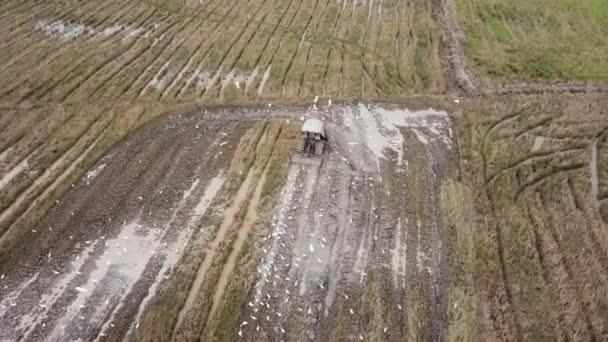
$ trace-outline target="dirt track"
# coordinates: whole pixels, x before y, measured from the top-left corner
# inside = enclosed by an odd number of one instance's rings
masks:
[[[240,308],[241,324],[227,334],[235,338],[240,334],[263,339],[300,338],[323,341],[331,338],[400,340],[404,334],[440,340],[446,325],[447,254],[450,249],[438,202],[439,187],[457,167],[457,154],[447,113],[430,111],[414,112],[361,105],[323,110],[230,111],[176,116],[143,130],[113,149],[61,200],[0,267],[3,278],[0,328],[2,340],[119,340],[138,327],[145,306],[152,302],[162,280],[170,275],[197,222],[221,186],[238,140],[253,119],[268,115],[300,120],[302,115],[324,118],[331,141],[321,169],[292,164],[270,219],[271,234],[264,239],[256,274],[251,275],[253,289],[247,296],[248,305]],[[220,287],[230,286],[232,269],[240,267],[236,259],[223,266],[228,277],[220,281]],[[211,311],[202,337],[214,337],[216,325]],[[223,299],[220,294],[214,305],[220,308]]]

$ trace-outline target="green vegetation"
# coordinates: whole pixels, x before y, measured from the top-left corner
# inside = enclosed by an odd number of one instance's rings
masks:
[[[456,0],[460,25],[466,36],[466,52],[473,65],[480,72],[481,76],[508,82],[519,81],[564,79],[569,80],[603,80],[608,78],[608,0],[586,0],[582,1],[564,0]]]

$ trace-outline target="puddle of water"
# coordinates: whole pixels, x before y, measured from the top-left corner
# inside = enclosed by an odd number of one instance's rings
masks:
[[[167,62],[162,70],[160,75],[156,76],[153,80],[150,81],[149,85],[158,91],[164,90],[170,80],[172,80],[176,73],[173,69],[168,68],[168,62]]]
[[[86,283],[70,290],[78,291],[78,295],[68,307],[66,312],[57,323],[50,336],[50,340],[58,340],[64,333],[64,329],[74,322],[78,317],[79,313],[86,308],[95,312],[94,316],[101,317],[105,316],[109,308],[116,308],[115,301],[124,299],[143,272],[150,258],[154,255],[159,237],[160,231],[150,230],[134,221],[123,227],[118,237],[104,242],[105,246],[103,254],[96,256],[95,264],[96,268],[87,276]],[[103,281],[110,292],[104,293],[109,300],[101,303],[97,303],[91,308],[87,308],[87,301],[97,286]]]
[[[176,241],[171,246],[175,248],[168,248],[162,266],[153,283],[150,287],[146,296],[139,305],[138,312],[126,336],[130,336],[139,323],[147,305],[156,294],[156,292],[166,273],[173,268],[180,258],[187,243],[190,239],[193,231],[194,226],[205,212],[213,200],[223,184],[224,178],[222,174],[211,179],[203,194],[192,211],[190,218],[186,225],[185,229],[181,229]],[[185,201],[192,196],[192,194],[200,184],[200,180],[197,178],[184,194],[182,201],[174,213],[178,213],[185,204]],[[108,328],[108,326],[112,320],[110,318],[101,330],[102,335]],[[172,225],[177,215],[174,215],[167,225]]]
[[[543,136],[536,136],[532,147],[531,148],[530,152],[535,152],[539,151],[542,147],[545,141],[545,137]]]
[[[15,290],[7,294],[4,298],[0,303],[0,318],[3,318],[7,311],[12,307],[17,305],[15,302],[19,297],[24,290],[30,285],[36,281],[39,275],[39,271],[29,279]]]
[[[183,201],[189,198],[194,190],[198,185],[200,182],[199,178],[198,180],[197,178],[191,185],[189,189],[185,191],[183,197],[182,196],[182,201]]]
[[[2,189],[12,181],[15,177],[23,172],[28,166],[28,161],[29,160],[25,159],[22,161],[16,166],[9,171],[5,176],[0,179],[0,189]]]
[[[128,25],[117,24],[98,30],[91,26],[67,22],[60,20],[39,19],[34,25],[35,29],[50,37],[67,42],[88,35],[90,39],[96,36],[101,37],[108,37],[116,34],[120,34],[125,37],[132,37],[144,33],[144,29]],[[147,36],[150,32],[146,30],[145,35]]]
[[[38,306],[26,314],[20,317],[19,324],[16,328],[16,330],[21,331],[25,341],[26,340],[35,327],[48,317],[48,313],[55,301],[60,298],[67,288],[70,282],[78,276],[83,265],[90,256],[94,249],[97,243],[93,243],[86,247],[70,265],[69,271],[58,276],[58,278],[51,280],[52,284],[49,288],[50,292],[42,295],[38,301]],[[58,271],[53,270],[54,273]]]
[[[419,111],[410,111],[406,109],[391,110],[378,107],[369,107],[361,103],[357,108],[346,108],[343,113],[343,121],[345,126],[349,128],[355,139],[361,141],[378,159],[378,166],[380,158],[388,159],[384,152],[388,149],[397,153],[397,165],[402,166],[404,150],[404,139],[399,128],[410,128],[421,143],[426,144],[438,139],[451,149],[451,135],[449,118],[446,112],[431,109]]]
[[[97,177],[103,170],[106,166],[106,164],[101,164],[94,169],[87,172],[86,176],[86,180],[89,181],[90,181]]]
[[[402,243],[402,237],[401,228],[402,230],[401,218],[398,218],[398,223],[396,229],[396,234],[394,238],[395,246],[391,252],[391,260],[393,272],[393,276],[395,288],[398,288],[400,280],[403,280],[402,286],[400,287],[405,288],[406,267],[406,263],[407,243]]]
[[[590,163],[591,185],[592,201],[593,199],[594,204],[599,211],[600,204],[598,199],[599,191],[599,182],[597,162],[597,146],[598,140],[597,138],[593,140],[591,147],[591,159]]]
[[[267,68],[263,75],[262,80],[259,85],[257,92],[257,96],[259,97],[262,95],[264,87],[270,76],[270,73],[272,65],[271,63]]]
[[[40,31],[48,36],[59,39],[63,41],[70,41],[77,38],[85,35],[94,33],[93,28],[85,25],[79,24],[66,23],[61,20],[49,20],[41,19],[36,22],[35,26],[36,30]]]
[[[288,176],[279,200],[278,213],[273,219],[271,237],[271,243],[263,259],[258,268],[258,279],[255,286],[254,305],[257,307],[262,300],[262,292],[267,280],[272,275],[272,268],[275,262],[275,257],[279,252],[279,247],[286,233],[285,228],[287,225],[287,216],[294,197],[294,193],[296,189],[295,182],[299,170],[296,166],[289,169]]]

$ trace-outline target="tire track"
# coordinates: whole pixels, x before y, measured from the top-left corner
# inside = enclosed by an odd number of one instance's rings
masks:
[[[201,48],[205,42],[205,40],[201,40],[199,44],[194,48],[192,52],[188,57],[186,63],[184,63],[180,70],[169,85],[162,93],[160,97],[161,99],[166,97],[172,91],[179,81],[181,81],[185,74],[190,69],[195,57],[199,52]],[[208,13],[207,17],[210,18],[214,15],[219,3],[215,5],[209,13],[207,9],[209,5],[213,1],[207,1],[204,8],[201,11],[201,13]],[[215,32],[215,30],[224,20],[219,20],[216,25],[212,32],[212,37]],[[182,89],[178,89],[176,93],[173,97],[178,97],[181,90]],[[194,72],[191,78],[193,79],[199,72]],[[228,10],[225,15],[226,17],[232,10]],[[232,8],[234,9],[235,3]],[[139,95],[137,97],[141,96],[140,92]],[[188,82],[189,80],[185,81]]]
[[[548,151],[526,156],[502,168],[487,179],[485,183],[487,186],[494,182],[498,177],[517,168],[522,165],[528,163],[533,163],[536,161],[543,161],[546,159],[552,160],[551,159],[556,156],[560,157],[564,154],[567,154],[575,152],[579,152],[586,149],[588,146],[578,146],[570,148],[564,148],[557,150]]]
[[[264,14],[260,20],[257,20],[257,25],[254,29],[251,35],[244,44],[236,55],[229,67],[228,70],[230,70],[229,75],[233,73],[236,66],[242,57],[245,51],[251,43],[257,36],[258,33],[262,31],[261,26],[263,26],[266,21],[267,17],[272,10],[271,8],[270,10],[266,10]],[[224,90],[227,83],[223,82],[220,87],[219,94],[220,99],[223,99]],[[264,0],[261,6],[260,4],[260,10],[268,1]],[[256,12],[252,19],[256,17],[258,13]],[[223,61],[220,65],[220,68],[224,63]],[[246,85],[245,92],[249,86]],[[226,55],[228,57],[230,50]],[[249,81],[248,79],[247,83],[250,84]],[[228,75],[226,79],[229,79]],[[252,77],[252,75],[249,76]]]
[[[238,1],[232,2],[232,7],[225,13],[220,20],[216,21],[216,24],[213,28],[210,37],[211,44],[205,49],[203,54],[200,59],[200,63],[197,63],[197,67],[191,76],[177,92],[176,91],[175,97],[179,97],[189,88],[191,84],[194,80],[200,73],[204,63],[209,53],[213,49],[216,42],[219,38],[218,33],[219,33],[218,29],[226,19],[231,12],[237,7]],[[203,49],[203,45],[205,45],[206,41],[200,43],[196,50],[197,55]],[[212,15],[219,6],[215,6],[211,13]],[[231,22],[228,24],[231,25],[235,18],[233,15]]]
[[[373,49],[374,53],[378,51],[378,42],[381,40],[383,28],[383,22],[382,14],[383,4],[383,0],[379,0],[377,14],[378,18],[377,21],[378,25],[377,34],[374,45]]]
[[[90,92],[88,94],[89,97],[94,97],[96,93],[100,91],[115,77],[120,74],[133,63],[145,54],[149,52],[156,44],[150,44],[144,48],[140,51],[136,53],[124,63],[118,66],[113,72],[111,72],[109,77],[107,77],[100,83]],[[175,38],[184,27],[192,21],[187,22],[187,23],[180,26],[179,29],[176,29],[168,43],[162,46],[165,47],[172,43]],[[166,30],[161,33],[159,40],[162,41],[164,36],[174,28],[180,21],[176,21],[169,25]],[[165,48],[160,49],[159,55]]]
[[[209,90],[213,88],[217,79],[219,78],[225,62],[225,60],[236,44],[252,22],[255,17],[256,17],[263,7],[263,4],[268,0],[264,0],[262,4],[258,9],[247,21],[243,28],[236,37],[231,43],[226,51],[220,58],[219,64],[217,69],[214,75],[208,83],[206,87],[201,90],[199,97],[205,96],[209,91]]]
[[[28,161],[38,152],[43,148],[46,141],[55,134],[55,132],[74,116],[73,112],[58,120],[55,120],[52,115],[49,118],[48,122],[43,122],[43,124],[46,129],[41,132],[34,131],[35,136],[32,138],[34,142],[29,142],[25,154],[18,158],[16,158],[11,162],[3,164],[8,168],[8,172],[0,172],[1,177],[0,180],[0,190],[10,183],[12,179],[20,174],[27,169]]]
[[[302,74],[298,85],[297,96],[299,98],[301,98],[301,92],[303,87],[309,60],[313,49],[313,44],[309,43],[306,57],[303,68]],[[319,16],[316,16],[318,19],[314,27],[311,31],[315,34],[318,30],[320,23],[325,16],[326,11],[330,4],[331,0],[327,0],[324,7]],[[313,87],[310,88],[313,89]]]
[[[84,57],[67,71],[61,72],[59,76],[63,78],[54,82],[53,86],[46,88],[42,93],[37,95],[37,99],[41,99],[51,92],[55,90],[60,84],[64,83],[68,84],[78,77],[82,77],[82,73],[76,73],[75,71],[82,67],[93,66],[92,64],[89,64],[91,58],[100,52],[96,50]],[[86,72],[83,80],[79,81],[73,86],[61,97],[61,101],[65,101],[76,91],[98,72],[111,62],[125,54],[132,48],[136,46],[142,40],[146,38],[145,35],[139,35],[139,37],[133,40],[125,51],[119,51],[87,73]],[[108,48],[115,44],[112,38],[116,36],[117,33],[105,39],[105,44]],[[149,16],[145,17],[144,23],[157,13],[153,9]],[[160,22],[167,18],[168,17],[163,17]],[[143,11],[141,15],[146,14]]]
[[[11,127],[8,122],[5,127],[10,128],[10,133],[15,134],[0,145],[0,156],[4,156],[15,146],[20,143],[23,138],[26,134],[28,129],[35,128],[43,119],[45,117],[38,112],[34,111],[26,111],[25,114],[19,114],[19,116],[24,115],[33,115],[34,117],[31,123],[26,119],[14,117],[14,121],[15,120],[19,119],[18,123],[23,123],[23,126],[17,128]],[[16,116],[18,112],[14,113],[15,117]],[[0,158],[1,161],[5,158]]]
[[[128,47],[122,51],[120,51],[106,59],[94,69],[86,75],[84,79],[79,82],[78,86],[66,93],[61,97],[67,99],[75,95],[78,91],[85,92],[84,86],[90,82],[94,82],[96,75],[106,69],[110,73],[110,77],[106,77],[93,91],[88,93],[86,97],[92,97],[95,92],[101,89],[102,86],[106,83],[122,68],[129,63],[134,61],[143,51],[134,52],[136,57],[132,57],[122,64],[116,66],[117,70],[111,71],[113,62],[120,63],[119,60],[131,53],[133,49],[138,48],[144,51],[150,49],[153,44],[149,44],[143,47],[138,44],[142,41],[148,39],[161,39],[156,37],[161,37],[178,23],[176,20],[175,22],[167,24],[166,29],[158,33],[155,31],[156,35],[151,37],[145,37],[145,35],[141,35],[130,43]],[[159,23],[163,23],[171,17],[168,15],[164,15],[159,19]],[[145,20],[146,23],[151,17],[158,12],[155,8]]]
[[[168,88],[167,86],[161,95],[161,98],[170,92],[169,91],[180,79],[194,61],[194,56],[199,53],[202,47],[208,40],[204,41],[201,41],[189,56],[187,61],[180,70],[176,77],[174,77]],[[224,21],[232,12],[238,3],[238,1],[234,2],[229,10],[225,12],[220,20],[212,20],[210,19],[204,22],[214,22],[216,23],[212,30],[210,40],[212,41],[211,46],[204,54],[202,58],[203,60],[207,55],[207,54],[212,48],[217,38],[218,29],[224,22]],[[182,88],[179,89],[175,97],[179,96],[183,90],[188,87],[190,82],[199,74],[202,63],[200,63],[196,70]],[[207,10],[210,1],[200,13],[206,13],[208,18],[212,18],[215,14],[215,12],[220,6],[219,2],[215,5],[209,13]],[[142,96],[145,89],[145,87],[138,91],[138,97]],[[232,16],[231,19],[234,20],[236,16]],[[160,74],[160,70],[156,75]],[[228,25],[229,27],[232,22]]]
[[[300,39],[300,44],[298,44],[298,47],[290,58],[287,68],[285,72],[282,77],[281,84],[281,97],[285,97],[286,86],[287,78],[291,70],[294,61],[296,57],[300,52],[301,48],[304,43],[305,37],[316,10],[318,6],[319,0],[316,0],[312,11],[302,32]],[[307,55],[308,56],[310,52],[310,47]]]
[[[304,0],[299,0],[298,4],[294,13],[290,18],[286,27],[283,28],[283,32],[280,35],[279,42],[276,47],[272,53],[270,62],[266,64],[268,72],[270,70],[270,66],[274,64],[276,56],[277,56],[278,52],[282,46],[287,32],[289,31],[291,26],[293,23],[295,18],[299,12],[302,4]],[[260,87],[258,89],[258,97],[260,97],[264,87],[260,83]],[[278,23],[277,26],[281,25],[282,18],[289,12],[286,11],[281,19]],[[290,0],[290,5],[288,6],[288,11],[294,1]]]
[[[171,45],[175,43],[175,38],[183,35],[187,27],[194,22],[196,17],[202,13],[202,9],[198,13],[191,17],[191,20],[185,25],[175,34],[170,42],[163,47],[153,59],[135,79],[134,81],[124,86],[120,92],[119,96],[125,95],[139,79],[143,79],[143,75],[150,71],[156,63],[160,60],[162,55],[168,50]],[[164,59],[166,62],[164,66],[159,69],[152,79],[157,79],[159,75],[165,68],[184,43],[189,40],[192,35],[196,33],[205,22],[203,18],[194,28],[190,28],[190,32],[185,35],[182,39],[177,41],[177,46],[170,52],[168,57]],[[141,96],[150,85],[151,80],[147,80],[142,90],[140,91],[139,96]]]
[[[14,34],[14,37],[6,36],[2,39],[7,42],[6,46],[0,47],[0,51],[4,50],[9,45],[12,43],[19,44],[27,38],[34,38],[35,40],[32,44],[19,48],[18,50],[22,51],[36,44],[48,42],[46,37],[33,27],[32,29],[27,30],[27,34],[19,39],[14,39],[22,32],[18,31]],[[61,21],[78,10],[82,10],[82,7],[92,6],[83,11],[90,17],[94,16],[99,11],[97,2],[92,2],[82,6],[76,5],[67,9],[64,12],[60,13],[58,17],[54,18],[54,21]],[[24,25],[30,22],[31,18],[23,22]],[[48,8],[56,9],[52,4]],[[53,17],[57,14],[51,14],[47,17]],[[117,0],[109,0],[109,4]],[[86,16],[85,19],[81,19],[82,22],[86,22]],[[22,53],[21,56],[27,55],[26,53]],[[38,17],[36,15],[31,17]],[[43,13],[41,12],[37,14]]]
[[[507,271],[505,259],[505,253],[503,239],[503,228],[499,222],[493,222],[493,236],[489,237],[496,242],[497,249],[497,253],[499,265],[500,280],[498,289],[493,291],[499,292],[500,294],[493,294],[494,298],[501,295],[503,290],[506,301],[506,308],[503,303],[499,302],[502,308],[498,311],[492,306],[490,308],[495,316],[492,321],[496,324],[500,324],[500,328],[495,326],[496,331],[502,331],[501,327],[509,332],[512,337],[518,342],[522,341],[521,325],[517,313],[514,309],[513,298],[509,277]],[[492,199],[490,188],[486,186],[485,195],[490,207],[491,214],[496,217],[497,210],[496,205]],[[492,124],[489,130],[486,131],[482,141],[486,139],[488,134],[501,123],[509,119],[509,115]],[[485,153],[481,151],[484,180],[487,176],[487,163]],[[510,332],[514,329],[514,333]]]
[[[97,51],[93,51],[76,62],[74,62],[67,64],[62,72],[57,73],[53,73],[48,81],[50,81],[54,76],[58,76],[60,78],[50,85],[46,82],[41,82],[35,87],[21,97],[20,101],[22,101],[30,96],[34,95],[38,91],[43,90],[42,95],[37,96],[40,98],[49,92],[53,90],[67,78],[70,77],[71,73],[81,66],[87,64],[92,56],[97,53]],[[36,70],[41,70],[50,63],[55,63],[56,61],[63,62],[65,61],[60,58],[63,51],[62,45],[55,50],[56,53],[52,53],[44,57],[48,60],[38,63]],[[113,38],[119,33],[118,32],[103,39],[104,45],[100,45],[96,42],[94,46],[97,48],[108,46],[114,43]],[[20,88],[21,84],[19,84],[8,90],[3,92],[1,96],[7,96]],[[149,17],[144,20],[147,20],[155,13],[153,9]],[[142,11],[137,17],[138,18],[146,12]]]
[[[533,131],[538,128],[542,127],[546,125],[548,126],[553,122],[554,118],[553,116],[549,116],[551,117],[544,118],[540,120],[537,122],[525,127],[521,130],[515,133],[514,138],[514,139],[518,139],[522,136]]]
[[[330,61],[331,56],[334,49],[334,45],[332,45],[328,51],[326,59],[326,63],[321,82],[321,84],[324,90],[323,93],[325,95],[329,95],[326,84],[326,80],[329,73]],[[342,18],[342,16],[347,5],[347,0],[342,0],[342,6],[340,12],[335,21],[333,25],[334,28],[331,36],[331,40],[336,40],[336,34],[338,30],[339,26],[338,24]]]
[[[46,43],[54,39],[46,36],[34,27],[26,36],[20,38],[18,41],[20,41],[31,38],[35,39],[32,43],[23,47],[19,48],[21,54],[12,57],[15,59],[21,60],[23,56],[27,56],[37,45],[37,44]],[[80,19],[81,22],[86,22],[92,19],[95,15],[104,10],[108,6],[115,4],[117,0],[112,0],[97,10],[92,11],[94,8],[89,9],[92,10]],[[98,21],[95,25],[100,26],[110,17],[116,13],[116,11],[111,11],[107,16]],[[49,54],[60,48],[66,47],[71,43],[67,42],[63,42],[57,47],[49,51]],[[72,13],[68,12],[52,21],[60,21],[70,14]],[[82,40],[90,37],[92,33],[88,32],[79,39]],[[0,69],[0,71],[7,69],[8,67],[5,62]],[[5,39],[8,42],[14,41],[14,39]],[[81,8],[76,8],[72,11],[75,11]]]
[[[244,44],[229,68],[230,71],[228,75],[233,74],[235,68],[242,56],[244,52],[251,43],[256,36],[260,29],[260,27],[265,21],[269,13],[267,10],[262,19],[258,21],[258,26],[254,29],[253,33],[249,38],[245,44]],[[226,81],[221,84],[219,92],[219,99],[223,99],[224,92],[225,88],[228,84],[230,77],[226,75]],[[253,78],[253,75],[248,76]],[[247,84],[245,89],[247,91]],[[249,83],[249,80],[246,82]]]
[[[5,51],[9,52],[6,59],[2,62],[3,66],[12,57],[14,57],[13,51],[22,51],[27,49],[34,45],[41,43],[52,43],[52,41],[48,39],[32,25],[27,24],[33,24],[33,18],[38,16],[34,14],[32,17],[25,20],[21,23],[22,26],[16,30],[11,30],[15,32],[11,35],[5,32],[0,33],[4,36],[2,44],[0,46],[0,51]],[[58,17],[60,19],[77,8],[71,8]],[[40,14],[52,7],[53,5],[49,5],[48,7],[36,14]],[[53,13],[45,16],[51,17],[57,13]],[[19,56],[28,56],[24,53],[20,53]],[[34,40],[31,44],[27,45],[29,40]],[[25,44],[24,45],[20,47],[21,44]],[[4,70],[4,67],[0,70]]]
[[[344,87],[344,52],[346,48],[344,42],[344,41],[350,37],[352,25],[353,18],[356,17],[356,5],[358,0],[352,0],[352,9],[348,21],[347,29],[345,34],[342,38],[340,53],[339,81],[338,82],[338,91],[337,96],[342,98]],[[347,0],[342,0],[345,1]]]
[[[541,228],[539,224],[531,213],[530,203],[526,203],[526,207],[523,211],[527,214],[527,217],[530,224],[534,239],[534,245],[542,272],[541,272],[544,283],[544,287],[555,287],[554,279],[557,279],[557,284],[563,283],[551,272],[554,268],[547,264],[547,259],[544,252],[546,249],[540,235]],[[558,308],[553,308],[552,312],[557,312],[560,331],[555,331],[555,336],[561,335],[561,338],[568,342],[576,339],[572,328],[576,326],[577,315],[567,315]],[[556,298],[551,299],[559,301],[562,307],[567,307],[568,303],[565,295],[560,290]]]
[[[34,61],[30,65],[26,65],[28,71],[37,70],[35,71],[41,70],[51,64],[55,63],[60,56],[67,50],[67,44],[61,44],[51,49],[39,59]],[[0,71],[3,71],[17,63],[23,62],[21,55],[15,57],[9,62],[0,67]],[[131,5],[127,10],[122,10],[117,18],[112,22],[114,23],[118,22],[132,7]],[[21,86],[22,82],[18,83],[11,88],[5,91],[2,96],[5,96]],[[26,54],[39,49],[38,42],[35,42],[29,46],[31,51],[26,51]],[[102,23],[116,13],[112,11],[107,17],[103,19],[101,23]],[[112,35],[100,41],[104,41],[113,37],[115,35]],[[89,37],[88,33],[85,37]],[[96,45],[99,42],[95,42]]]
[[[141,40],[146,39],[145,34],[141,34],[137,39],[133,40],[129,46],[123,51],[118,51],[117,53],[106,59],[100,64],[96,66],[90,64],[92,68],[89,72],[84,72],[84,77],[79,81],[68,89],[62,96],[60,100],[65,101],[77,91],[78,91],[83,84],[111,62],[125,54]],[[90,59],[99,52],[95,51],[84,58],[80,60],[78,65],[77,65],[69,71],[64,73],[64,79],[69,78],[71,73],[72,73],[80,67],[89,65]],[[140,20],[143,16],[144,18],[140,26],[145,26],[146,22],[152,18],[157,12],[157,10],[153,9],[148,16],[145,16],[148,10],[144,10],[137,16],[135,20]],[[103,49],[109,49],[115,42],[111,40],[120,32],[118,32],[103,40],[104,42]],[[83,76],[81,73],[76,73],[67,81],[63,82],[63,80],[58,82],[58,84],[65,83],[67,84],[74,81],[79,77]],[[161,24],[169,16],[165,16],[160,19]],[[98,48],[103,47],[98,45]],[[156,39],[153,36],[152,39]]]
[[[502,309],[501,312],[495,314],[506,322],[499,322],[506,325],[504,329],[514,329],[516,333],[512,335],[516,341],[522,341],[521,328],[520,321],[517,314],[514,309],[513,296],[509,278],[507,272],[504,251],[503,235],[502,228],[499,223],[495,223],[494,228],[498,250],[500,274],[502,289],[504,292],[506,299],[507,308]],[[509,325],[508,321],[512,321]],[[496,329],[500,331],[502,329]],[[512,327],[509,326],[511,323]]]
[[[569,165],[561,165],[550,170],[546,172],[544,172],[519,186],[513,198],[514,202],[518,201],[522,193],[527,190],[550,178],[558,175],[562,173],[568,173],[579,170],[589,166],[585,163],[573,163]]]
[[[153,79],[158,79],[159,75],[166,69],[170,61],[177,52],[179,52],[179,48],[190,39],[191,35],[195,34],[206,22],[206,18],[200,19],[197,17],[205,11],[206,7],[200,10],[190,17],[190,21],[185,25],[173,36],[171,41],[165,45],[165,48],[161,49],[150,64],[148,64],[141,73],[137,76],[133,82],[123,88],[121,95],[127,94],[132,91],[137,83],[141,82],[142,86],[135,92],[137,98],[143,96],[143,95],[150,85]],[[178,35],[181,36],[187,26],[194,22],[197,18],[200,20],[197,26],[191,29],[192,31],[185,36],[172,51],[168,57],[164,59],[166,61],[157,72],[152,75],[152,78],[146,77],[154,67],[168,47],[173,44],[175,39]]]
[[[213,239],[210,243],[205,254],[190,288],[187,298],[179,312],[170,340],[174,341],[178,335],[182,324],[188,312],[193,309],[193,306],[200,291],[207,274],[212,265],[212,262],[215,257],[218,248],[225,239],[230,227],[233,225],[236,215],[239,211],[242,204],[246,201],[252,185],[254,174],[253,166],[250,166],[246,177],[237,192],[229,207],[225,209],[222,221]],[[256,143],[256,152],[263,142],[264,138],[268,131],[268,125],[266,124]]]
[[[0,16],[0,20],[1,20],[7,17],[12,17],[15,13],[22,12],[21,7],[25,5],[23,1],[10,1],[10,0],[2,3],[0,8],[0,12],[4,13],[5,15]],[[35,6],[37,3],[33,1],[28,2],[33,6]],[[12,4],[14,6],[8,6]],[[4,8],[5,6],[9,8]],[[27,5],[29,3],[27,2],[26,2]]]
[[[235,268],[238,261],[239,255],[244,246],[249,235],[258,218],[257,211],[268,172],[271,156],[275,149],[278,139],[282,132],[282,128],[279,128],[273,142],[267,158],[264,163],[263,171],[255,185],[252,191],[252,196],[247,205],[246,213],[244,219],[236,233],[236,237],[233,242],[231,251],[223,268],[216,284],[211,308],[207,317],[205,324],[201,326],[200,330],[204,332],[206,327],[210,327],[212,321],[215,316]],[[213,336],[214,331],[211,329],[206,336]]]
[[[14,30],[29,22],[32,18],[36,17],[47,10],[55,6],[51,5],[44,6],[36,12],[28,16],[24,13],[29,13],[35,8],[39,7],[39,3],[31,3],[31,6],[24,9],[16,10],[12,13],[8,13],[0,17],[0,22],[5,22],[5,18],[11,18],[17,16],[18,13],[21,13],[26,19],[23,20],[11,26],[4,28],[0,31],[0,34],[5,35],[9,32]]]
[[[13,227],[27,215],[28,211],[35,207],[40,201],[49,196],[55,188],[72,174],[75,169],[93,149],[105,134],[115,116],[113,116],[105,123],[100,124],[101,128],[99,133],[92,133],[92,139],[85,133],[79,137],[73,146],[69,149],[47,169],[44,172],[28,189],[22,192],[16,200],[11,203],[11,205],[0,214],[0,224],[3,228],[0,238],[0,250],[6,251],[9,237],[15,239],[16,235],[19,235],[23,233],[12,231]],[[69,158],[74,158],[74,162],[68,162],[68,165],[63,165],[65,160]],[[51,177],[51,174],[57,174],[57,177]]]
[[[46,178],[42,176],[49,174],[48,170],[58,168],[59,162],[67,152],[65,152],[59,156],[52,162],[51,166],[46,168],[41,176],[36,179],[31,181],[27,186],[25,190],[20,193],[15,200],[10,203],[5,203],[3,206],[2,211],[0,214],[0,235],[4,233],[5,227],[14,221],[9,220],[10,216],[13,215],[13,211],[17,210],[12,208],[20,204],[24,204],[26,197],[33,193],[36,194],[36,186],[42,183],[41,179]],[[101,114],[95,116],[92,120],[73,140],[74,141],[72,145],[78,143],[95,125],[100,120]],[[67,151],[71,151],[70,144],[66,149]],[[4,205],[9,205],[6,208]]]
[[[290,0],[289,4],[281,14],[277,23],[273,28],[266,41],[263,47],[258,55],[254,64],[254,70],[261,70],[262,66],[260,64],[265,52],[269,45],[272,39],[273,39],[278,28],[281,27],[281,23],[285,17],[286,14],[289,10],[293,4],[294,0]],[[266,82],[269,76],[271,64],[267,64],[266,71],[262,79],[258,85],[257,92],[257,98],[261,97],[261,93]],[[244,94],[247,95],[247,93]]]
[[[569,293],[574,294],[575,300],[577,303],[578,311],[582,313],[585,326],[589,333],[589,341],[597,341],[597,336],[592,324],[588,310],[589,304],[583,299],[584,295],[577,290],[573,288],[572,289],[570,284],[574,284],[572,273],[572,269],[563,255],[564,250],[559,240],[551,214],[549,214],[547,225],[549,228],[544,229],[549,232],[548,235],[547,243],[553,246],[551,249],[556,251],[555,262],[564,274],[565,278],[562,283],[571,288]],[[541,196],[536,196],[535,201],[540,203],[540,207],[547,213],[552,213],[546,207],[544,202],[539,197]]]

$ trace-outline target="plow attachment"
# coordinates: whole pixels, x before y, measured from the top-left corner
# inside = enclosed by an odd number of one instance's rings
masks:
[[[322,163],[322,158],[319,156],[308,156],[308,155],[296,152],[297,153],[292,153],[290,157],[290,163],[292,163],[308,165],[320,167]]]

